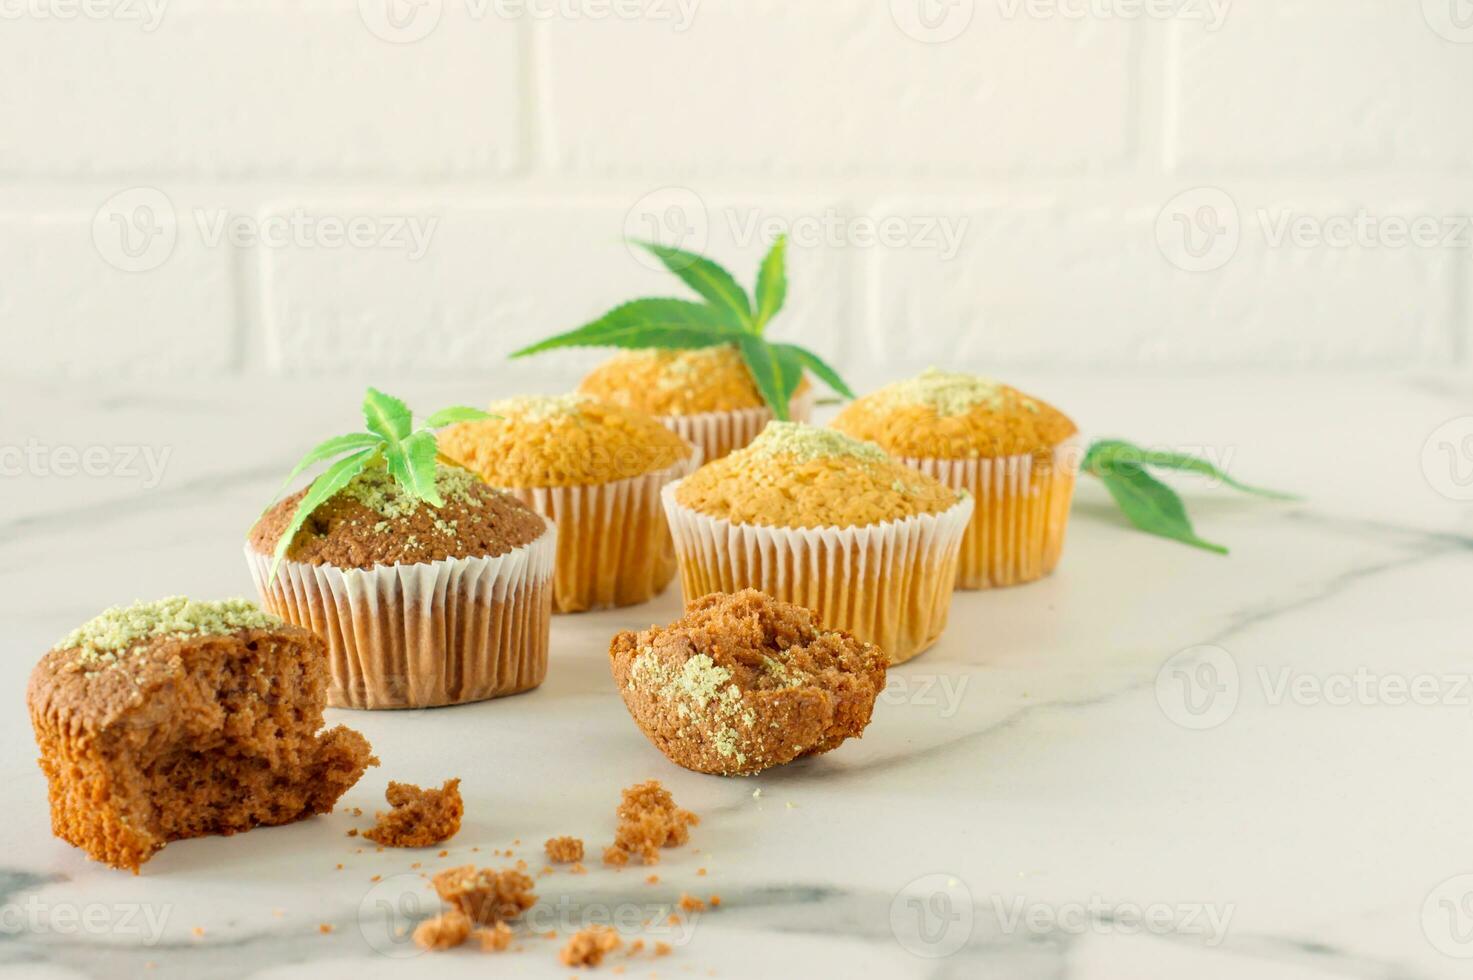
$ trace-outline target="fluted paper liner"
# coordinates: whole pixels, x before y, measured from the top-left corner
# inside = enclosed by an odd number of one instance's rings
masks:
[[[676,565],[673,545],[659,498],[661,487],[694,471],[703,460],[698,446],[687,458],[665,469],[603,484],[583,486],[503,489],[554,522],[559,530],[553,594],[553,611],[564,613],[631,605],[646,602],[662,592],[674,576]]]
[[[691,414],[659,416],[658,420],[685,440],[701,450],[704,462],[712,462],[750,444],[774,417],[769,408],[755,408]],[[815,403],[815,393],[811,388],[790,400],[789,413],[792,421],[807,423]]]
[[[246,546],[247,559],[264,607],[288,621],[312,630],[327,643],[331,674],[328,703],[336,708],[417,708],[464,703],[518,693],[540,685],[547,672],[552,586],[558,531],[551,523],[537,539],[500,556],[455,558],[434,562],[360,569],[282,561],[274,582],[270,581],[272,558]]]
[[[911,659],[932,645],[945,629],[955,580],[959,547],[974,505],[969,495],[947,510],[862,527],[786,528],[735,523],[690,509],[675,499],[679,481],[666,487],[662,495],[678,555],[686,603],[705,594],[755,588],[779,599],[811,608],[826,627],[843,629],[879,646],[894,665]]]
[[[1079,462],[1080,439],[1072,437],[1056,447],[1051,457],[1037,458],[1030,454],[988,459],[947,459],[898,457],[899,461],[931,476],[949,486],[971,492],[977,505],[963,539],[958,567],[957,588],[972,590],[1009,586],[1037,580],[1053,572],[1061,556]]]

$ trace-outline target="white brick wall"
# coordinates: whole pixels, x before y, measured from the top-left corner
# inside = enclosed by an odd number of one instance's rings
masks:
[[[715,254],[748,283],[772,233],[791,232],[791,306],[778,326],[866,376],[940,362],[990,370],[1061,363],[1166,367],[1466,366],[1473,348],[1473,115],[1473,28],[1456,19],[1453,0],[421,0],[0,0],[0,327],[8,343],[0,377],[69,378],[239,373],[355,377],[478,374],[500,365],[509,349],[640,294],[681,294],[674,278],[646,267],[620,240],[653,233]],[[589,357],[571,353],[528,367],[527,380],[574,371]]]

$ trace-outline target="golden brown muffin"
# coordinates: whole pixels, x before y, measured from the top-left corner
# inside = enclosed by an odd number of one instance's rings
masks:
[[[323,643],[309,631],[288,625],[245,601],[201,602],[176,597],[109,610],[69,635],[44,656],[31,675],[27,701],[49,787],[53,832],[103,862],[134,871],[170,841],[287,823],[328,811],[375,760],[363,736],[342,726],[321,733],[328,673]]]
[[[1053,571],[1061,555],[1077,468],[1077,428],[1069,418],[1045,402],[988,379],[933,369],[854,401],[831,424],[851,436],[871,440],[913,467],[957,489],[970,492],[977,503],[958,559],[958,587],[971,590],[1033,581]]]
[[[489,483],[506,488],[558,526],[558,544],[553,606],[560,613],[644,603],[664,589],[674,575],[675,560],[659,498],[660,488],[694,468],[699,459],[692,446],[647,415],[578,395],[553,397],[521,397],[494,403],[488,409],[500,418],[454,425],[439,435],[441,452],[478,472]]]
[[[308,517],[274,575],[272,555],[308,488],[271,506],[251,530],[245,553],[264,606],[292,622],[316,630],[328,644],[332,679],[328,702],[335,706],[362,708],[424,707],[462,703],[515,694],[538,686],[546,676],[557,534],[540,515],[516,497],[489,486],[463,467],[437,464],[435,484],[444,503],[438,507],[408,493],[380,462],[370,465]]]
[[[861,736],[885,682],[886,659],[879,649],[843,632],[822,629],[811,611],[747,589],[734,595],[712,594],[691,603],[684,618],[668,626],[616,635],[610,650],[611,670],[629,711],[640,728],[672,762],[695,771],[724,775],[749,775],[803,756],[831,751],[848,738]]]

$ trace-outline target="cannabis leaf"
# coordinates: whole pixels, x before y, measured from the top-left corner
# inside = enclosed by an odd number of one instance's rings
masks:
[[[1298,499],[1292,495],[1240,483],[1206,460],[1180,453],[1144,449],[1122,440],[1099,440],[1090,445],[1081,464],[1082,470],[1099,478],[1127,518],[1138,528],[1146,532],[1220,554],[1228,554],[1228,548],[1199,538],[1196,533],[1179,496],[1168,486],[1151,475],[1146,467],[1177,470],[1207,476],[1235,489],[1260,496],[1285,500]]]
[[[785,267],[786,237],[779,237],[761,263],[754,297],[750,297],[730,273],[714,261],[694,253],[651,242],[635,242],[657,258],[704,299],[704,303],[672,298],[637,299],[619,306],[586,325],[513,352],[514,358],[562,347],[597,347],[690,349],[729,344],[736,345],[763,398],[778,419],[790,419],[789,403],[806,369],[848,399],[855,396],[836,371],[813,352],[797,345],[769,343],[764,336],[765,328],[782,307],[788,294]]]
[[[328,501],[369,465],[381,462],[395,481],[410,495],[439,508],[444,503],[435,484],[437,447],[434,430],[453,423],[493,418],[488,413],[468,407],[451,407],[432,414],[418,430],[414,429],[412,412],[402,401],[369,386],[362,407],[367,430],[334,437],[315,445],[296,465],[272,499],[274,503],[300,474],[317,463],[336,458],[335,462],[314,480],[294,511],[292,520],[277,542],[270,578],[273,582],[281,562],[299,530],[314,511]]]

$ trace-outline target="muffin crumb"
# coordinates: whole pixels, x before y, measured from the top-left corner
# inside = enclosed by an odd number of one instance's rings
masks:
[[[617,949],[623,942],[616,931],[608,927],[592,926],[574,934],[559,954],[559,960],[564,966],[579,967],[597,967],[607,954]]]
[[[584,844],[581,839],[569,836],[549,838],[545,843],[545,850],[549,861],[555,864],[574,863],[582,860],[584,856]]]
[[[680,846],[689,839],[689,828],[699,823],[697,815],[676,806],[670,793],[655,779],[624,789],[617,813],[619,820],[614,844],[603,853],[605,863],[623,866],[635,855],[646,865],[660,862],[660,848]]]
[[[536,902],[532,878],[516,870],[477,869],[473,864],[441,871],[431,881],[440,899],[452,905],[476,924],[490,925],[516,918]]]
[[[502,952],[508,949],[514,937],[513,931],[504,922],[498,921],[492,927],[479,929],[475,933],[479,940],[482,952]]]
[[[412,784],[390,781],[385,797],[393,809],[378,812],[376,826],[362,833],[364,837],[384,846],[399,847],[427,847],[448,839],[458,832],[464,811],[463,802],[458,789],[460,779],[453,778],[446,781],[440,789],[423,789]]]
[[[422,921],[413,931],[413,941],[424,950],[447,950],[461,945],[469,937],[472,925],[470,919],[458,910],[450,910],[441,915]]]

